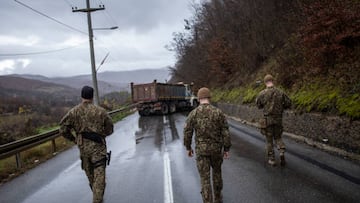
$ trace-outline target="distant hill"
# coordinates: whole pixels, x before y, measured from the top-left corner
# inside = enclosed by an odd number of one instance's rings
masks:
[[[156,81],[163,82],[168,81],[170,77],[168,69],[164,68],[160,69],[148,69],[129,71],[121,71],[117,72],[111,71],[100,73],[98,75],[98,79],[104,81],[115,83],[127,83],[127,84],[132,82],[137,83],[146,83],[151,82],[154,80],[158,80]]]
[[[169,78],[169,71],[165,68],[160,69],[147,69],[128,71],[115,71],[101,72],[97,74],[98,84],[100,96],[111,92],[118,91],[129,91],[129,85],[131,82],[138,83],[146,83],[151,82],[155,79],[160,82],[166,82]],[[45,82],[49,82],[57,84],[64,85],[77,89],[80,89],[83,85],[88,85],[92,86],[92,78],[91,73],[87,75],[81,75],[69,77],[57,77],[49,78],[44,76],[38,75],[14,75],[12,76],[20,77],[28,79],[37,80]]]
[[[48,95],[52,97],[71,98],[79,94],[77,90],[64,85],[62,85],[36,80],[13,76],[0,76],[0,96],[4,98],[7,97],[26,97],[28,96],[33,97],[39,95],[46,97]]]

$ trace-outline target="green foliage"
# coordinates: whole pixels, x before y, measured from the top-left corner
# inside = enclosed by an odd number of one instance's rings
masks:
[[[211,94],[211,100],[216,103],[217,102],[221,102],[223,97],[224,97],[225,91],[224,91],[220,89],[214,89]]]
[[[238,88],[234,88],[234,89],[227,91],[225,95],[224,96],[224,100],[228,102],[231,102],[236,103],[240,101],[241,99],[242,94],[242,90]]]
[[[305,85],[299,89],[289,93],[289,95],[296,110],[310,112],[314,111],[317,112],[326,112],[336,114],[344,115],[354,119],[360,119],[360,95],[358,94],[345,95],[341,88],[324,82],[317,82],[317,83]],[[222,102],[238,104],[249,104],[254,103],[257,96],[264,87],[253,87],[249,86],[245,88],[243,87],[235,88],[230,90],[216,89],[212,91],[212,102]],[[279,88],[286,92],[290,92],[287,90],[280,87]]]
[[[243,99],[243,103],[253,103],[255,100],[257,96],[261,90],[259,88],[255,89],[251,88],[247,88],[245,91],[245,93]]]
[[[243,104],[253,103],[255,101],[256,97],[261,90],[261,88],[255,88],[248,86],[250,87],[243,88],[245,87],[234,88],[230,90],[225,90],[217,89],[213,91],[212,96],[212,101],[215,102],[223,102]]]
[[[339,113],[347,115],[353,118],[360,118],[360,95],[358,94],[354,94],[354,95],[347,97],[338,99],[336,105],[339,110]]]
[[[36,134],[39,134],[54,130],[60,127],[56,124],[52,124],[54,125],[47,126],[43,126],[36,129]]]
[[[16,167],[16,163],[15,158],[11,157],[1,160],[0,161],[0,182],[1,184],[2,180],[7,179],[9,175],[10,174],[11,174],[18,171]]]
[[[127,110],[122,112],[117,113],[112,116],[112,120],[114,123],[119,121],[121,120],[132,113],[131,111]]]
[[[298,91],[292,95],[291,94],[291,98],[297,109],[301,110],[305,110],[308,112],[313,111],[311,110],[323,111],[327,110],[329,106],[328,104],[335,101],[332,101],[337,98],[339,93],[339,91],[335,89],[327,89],[317,84],[315,85],[310,85],[303,87]]]
[[[329,85],[319,83],[317,84],[310,84],[303,87],[291,95],[291,98],[295,107],[299,110],[304,110],[308,112],[313,111],[327,112],[338,113],[355,119],[360,117],[360,99],[359,94],[347,95],[344,96],[340,88]]]

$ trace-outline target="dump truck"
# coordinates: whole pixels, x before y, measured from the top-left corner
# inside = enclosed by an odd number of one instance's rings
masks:
[[[137,104],[137,110],[141,116],[147,116],[153,114],[167,114],[182,110],[192,109],[198,105],[197,97],[195,97],[192,91],[192,84],[185,84],[181,83],[175,84],[164,83],[160,83],[155,80],[151,83],[141,84],[137,84],[131,83],[131,90],[132,102]]]

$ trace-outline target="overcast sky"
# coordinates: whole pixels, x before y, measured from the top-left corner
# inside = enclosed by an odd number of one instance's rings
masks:
[[[0,0],[0,75],[15,74],[38,74],[50,77],[61,76],[69,76],[83,74],[91,74],[89,46],[89,39],[87,34],[87,20],[86,13],[78,12],[72,12],[72,7],[82,8],[86,7],[85,0],[18,0],[34,9],[75,29],[71,29],[37,13],[13,0]],[[118,30],[94,30],[94,43],[97,68],[108,52],[108,57],[100,68],[99,72],[128,70],[152,68],[161,68],[175,65],[174,53],[163,48],[172,41],[172,33],[184,31],[184,19],[190,18],[192,14],[191,5],[192,0],[90,0],[92,7],[97,7],[101,4],[105,5],[105,10],[92,12],[92,20],[93,28],[106,28],[118,26]],[[49,52],[44,54],[28,54],[31,53],[42,53]]]

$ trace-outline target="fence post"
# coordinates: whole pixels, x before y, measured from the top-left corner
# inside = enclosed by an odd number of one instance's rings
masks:
[[[17,154],[16,152],[16,164],[18,169],[22,167],[22,163],[20,153],[19,151]]]

